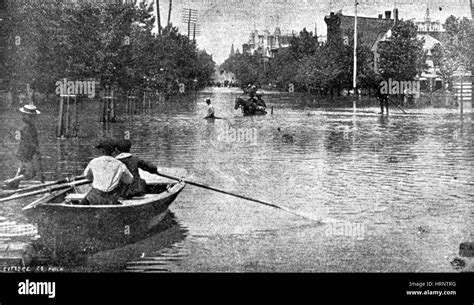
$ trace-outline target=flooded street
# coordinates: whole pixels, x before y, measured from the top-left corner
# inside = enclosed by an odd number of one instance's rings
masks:
[[[233,105],[238,93],[222,89],[210,89],[175,101],[169,101],[133,115],[126,115],[124,105],[119,105],[117,122],[104,127],[99,121],[100,103],[86,100],[79,105],[81,121],[77,139],[56,139],[57,101],[51,102],[51,107],[39,104],[42,114],[37,123],[47,180],[55,180],[70,175],[79,175],[96,152],[93,146],[100,136],[122,137],[128,133],[133,143],[132,153],[161,167],[183,167],[191,174],[187,179],[239,194],[284,206],[319,219],[318,223],[269,207],[188,185],[170,207],[170,226],[130,245],[90,255],[78,266],[61,266],[65,271],[172,272],[455,272],[450,262],[458,253],[460,243],[467,240],[473,229],[474,165],[473,114],[467,111],[462,121],[455,110],[408,110],[408,116],[393,108],[389,117],[381,117],[376,107],[365,109],[353,116],[351,105],[346,108],[320,108],[291,95],[268,93],[264,97],[268,107],[273,107],[273,115],[245,117]],[[19,116],[13,111],[1,114],[0,180],[15,175],[17,142],[14,136]],[[28,199],[3,203],[0,207],[0,224],[30,225],[20,209],[32,201]],[[204,120],[207,96],[211,98],[220,120]],[[27,237],[3,237],[0,241],[1,246],[30,243]]]

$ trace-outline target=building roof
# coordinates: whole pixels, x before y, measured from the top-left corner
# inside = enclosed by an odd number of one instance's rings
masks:
[[[368,47],[371,48],[378,39],[392,27],[395,21],[394,19],[390,19],[366,17],[361,17],[357,16],[358,26],[358,35],[359,43]],[[330,39],[329,26],[339,26],[341,37],[346,36],[352,38],[354,34],[354,16],[347,16],[339,13],[337,14],[333,14],[324,18],[328,26],[328,40]]]
[[[441,45],[441,42],[433,37],[427,34],[417,34],[417,38],[419,39],[424,38],[425,44],[424,42],[423,49],[425,51],[430,51],[437,45]]]
[[[417,38],[420,39],[424,38],[424,41],[423,50],[426,51],[430,52],[437,45],[441,45],[441,42],[435,38],[430,35],[426,34],[417,34]],[[392,36],[392,30],[390,29],[385,33],[378,39],[376,41],[372,47],[372,51],[374,51],[377,47],[377,43],[385,41]]]

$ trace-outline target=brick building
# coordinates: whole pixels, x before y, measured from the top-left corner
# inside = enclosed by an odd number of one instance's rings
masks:
[[[357,16],[358,26],[358,41],[359,45],[367,46],[368,48],[372,48],[376,41],[382,37],[394,24],[398,18],[398,10],[394,9],[394,19],[391,18],[392,11],[386,11],[384,17],[381,13],[378,18],[368,17]],[[348,16],[338,13],[331,12],[330,15],[325,17],[325,21],[327,25],[327,43],[343,44],[353,40],[354,34],[354,16]]]

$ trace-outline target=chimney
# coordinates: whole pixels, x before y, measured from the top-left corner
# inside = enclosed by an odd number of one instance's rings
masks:
[[[379,14],[378,17],[378,19],[383,19],[383,15],[381,14]]]
[[[396,7],[393,11],[394,15],[394,20],[397,21],[398,21],[399,16],[398,15],[398,10]]]
[[[391,11],[385,11],[385,18],[388,19],[386,20],[391,19]]]

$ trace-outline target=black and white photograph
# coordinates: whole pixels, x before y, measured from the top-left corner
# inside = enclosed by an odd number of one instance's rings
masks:
[[[158,279],[175,274],[217,276],[224,274],[309,275],[409,275],[397,288],[393,299],[413,302],[474,303],[474,293],[466,294],[466,283],[454,279],[474,273],[474,140],[473,136],[474,34],[474,0],[0,0],[0,278],[13,276],[8,293],[23,302],[52,302],[61,295],[61,285],[49,276],[88,275],[140,279],[150,275]],[[417,279],[420,274],[432,274],[435,278]],[[0,291],[0,305],[11,303],[12,298],[3,300]],[[75,296],[61,297],[73,303]]]

